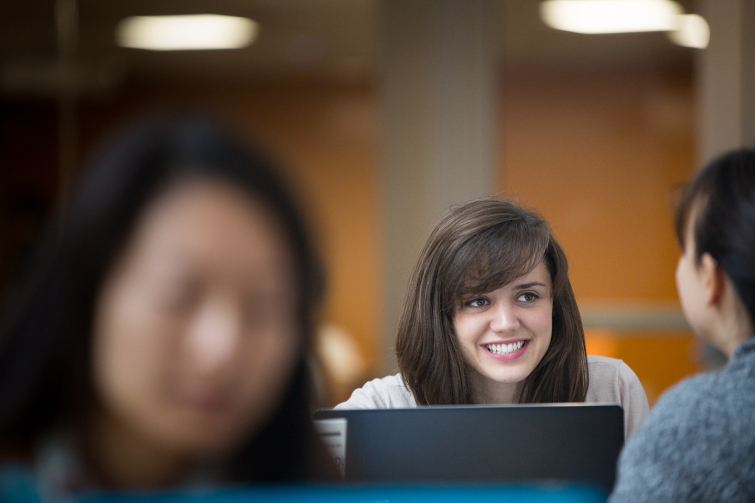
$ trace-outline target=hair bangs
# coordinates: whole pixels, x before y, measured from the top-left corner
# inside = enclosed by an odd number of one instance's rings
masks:
[[[446,307],[450,310],[456,309],[463,299],[469,296],[493,291],[510,283],[533,270],[542,260],[548,247],[549,235],[547,228],[543,225],[530,226],[523,222],[507,222],[477,234],[462,245],[454,258],[450,269],[456,272],[449,286],[451,294],[445,297],[454,304]]]

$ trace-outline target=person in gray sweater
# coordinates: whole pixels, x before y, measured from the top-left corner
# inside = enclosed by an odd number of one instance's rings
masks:
[[[698,174],[682,194],[676,213],[676,233],[683,250],[676,272],[677,287],[685,316],[698,336],[714,345],[730,358],[721,370],[686,379],[663,395],[625,446],[619,461],[617,483],[609,499],[610,503],[633,502],[755,502],[755,343],[753,323],[755,319],[755,151],[747,149],[732,152],[714,161]]]

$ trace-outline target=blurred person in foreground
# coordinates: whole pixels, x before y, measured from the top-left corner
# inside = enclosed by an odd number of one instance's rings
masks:
[[[620,457],[617,484],[610,499],[611,503],[628,502],[755,502],[755,347],[754,328],[755,312],[755,151],[747,149],[733,152],[719,158],[703,169],[685,189],[676,211],[676,233],[683,252],[676,269],[676,282],[684,314],[697,335],[714,345],[729,357],[728,363],[719,370],[687,379],[672,388],[660,398],[645,421],[627,443]]]
[[[322,276],[304,225],[290,194],[265,160],[246,149],[202,118],[188,116],[153,117],[129,128],[104,147],[89,165],[49,244],[40,254],[39,265],[24,295],[0,331],[0,486],[12,487],[18,477],[30,479],[44,501],[92,490],[181,487],[202,484],[328,480],[337,472],[312,429],[307,361],[316,307],[321,296]]]

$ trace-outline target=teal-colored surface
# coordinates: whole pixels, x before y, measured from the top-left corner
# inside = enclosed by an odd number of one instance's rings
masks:
[[[253,502],[264,503],[270,502],[299,503],[419,503],[425,502],[442,503],[473,501],[477,503],[507,503],[511,502],[546,503],[604,503],[607,496],[604,492],[591,487],[558,485],[524,486],[450,486],[263,486],[207,491],[198,490],[173,493],[145,494],[108,494],[78,499],[77,503],[245,503]]]
[[[35,480],[32,472],[29,468],[19,465],[2,465],[0,468],[0,502],[5,503],[40,503],[40,499],[37,493]]]

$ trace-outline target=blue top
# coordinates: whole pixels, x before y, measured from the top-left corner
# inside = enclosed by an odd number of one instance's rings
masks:
[[[740,502],[755,501],[755,338],[751,338],[740,345],[725,366],[719,370],[685,379],[662,395],[646,419],[629,439],[619,459],[617,482],[609,503],[674,502]]]

